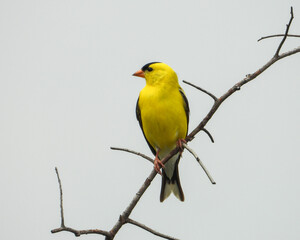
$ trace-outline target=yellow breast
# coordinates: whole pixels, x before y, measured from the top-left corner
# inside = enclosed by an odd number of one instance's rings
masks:
[[[154,149],[166,150],[170,150],[176,146],[176,141],[185,137],[187,133],[187,121],[186,114],[184,108],[184,103],[181,95],[178,89],[171,89],[159,88],[151,86],[146,85],[144,89],[140,93],[139,101],[139,105],[141,112],[141,117],[145,136]]]

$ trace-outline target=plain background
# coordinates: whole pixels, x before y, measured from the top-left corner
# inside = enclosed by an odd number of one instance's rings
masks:
[[[177,72],[180,80],[184,79],[202,87],[219,96],[249,73],[254,72],[272,57],[281,39],[276,38],[257,42],[260,37],[284,32],[290,17],[290,6],[294,6],[295,19],[289,33],[300,34],[300,2],[287,0],[221,1],[186,1],[156,0],[152,1],[56,0],[0,0],[0,126],[0,219],[1,239],[21,239],[42,240],[76,239],[71,233],[50,234],[50,230],[60,226],[58,185],[54,169],[58,166],[63,186],[66,225],[79,229],[100,228],[109,231],[153,168],[149,162],[134,155],[110,150],[110,146],[125,147],[151,155],[135,117],[135,105],[139,92],[145,84],[144,79],[132,77],[133,73],[150,61],[163,61]],[[284,239],[295,240],[300,239],[300,138],[299,90],[300,86],[300,54],[281,60],[224,102],[207,126],[215,139],[214,145],[204,133],[200,133],[190,145],[198,154],[217,182],[213,186],[191,155],[186,151],[180,164],[180,176],[186,200],[183,204],[172,196],[163,203],[159,202],[161,178],[157,176],[132,213],[131,217],[161,232],[181,239],[280,240]],[[190,131],[202,120],[212,105],[212,98],[181,82],[190,103]],[[115,239],[160,239],[155,236],[134,226],[125,225]],[[287,39],[282,52],[299,46],[299,39]],[[88,235],[80,239],[103,239],[103,237]]]

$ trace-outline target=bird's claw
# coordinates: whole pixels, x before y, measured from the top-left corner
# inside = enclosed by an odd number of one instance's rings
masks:
[[[155,169],[157,173],[161,175],[162,174],[160,168],[164,168],[165,167],[161,160],[156,157],[154,160],[154,169]]]
[[[188,142],[184,139],[180,139],[176,142],[177,148],[178,146],[181,152],[184,150],[183,143],[187,144],[186,143]]]

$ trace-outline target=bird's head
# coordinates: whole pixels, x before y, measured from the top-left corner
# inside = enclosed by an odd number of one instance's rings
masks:
[[[171,67],[164,63],[158,62],[152,62],[145,65],[139,70],[132,75],[134,76],[141,77],[146,79],[146,84],[150,85],[163,84],[178,84],[178,80],[177,75],[173,70]]]

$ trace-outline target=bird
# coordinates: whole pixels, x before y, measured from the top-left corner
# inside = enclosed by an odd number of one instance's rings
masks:
[[[182,151],[183,151],[182,144],[186,143],[185,138],[187,136],[189,120],[189,104],[186,96],[179,84],[177,75],[173,69],[165,63],[159,62],[150,62],[134,73],[133,76],[145,78],[146,82],[145,86],[140,92],[136,106],[136,116],[147,143],[155,157],[154,162],[154,167],[157,172],[162,175],[162,180],[160,196],[160,202],[163,202],[172,192],[180,201],[184,201],[184,194],[181,185],[179,175],[178,166]],[[177,145],[181,150],[171,158],[165,165],[160,161],[173,150]],[[162,168],[162,173],[159,169]]]

